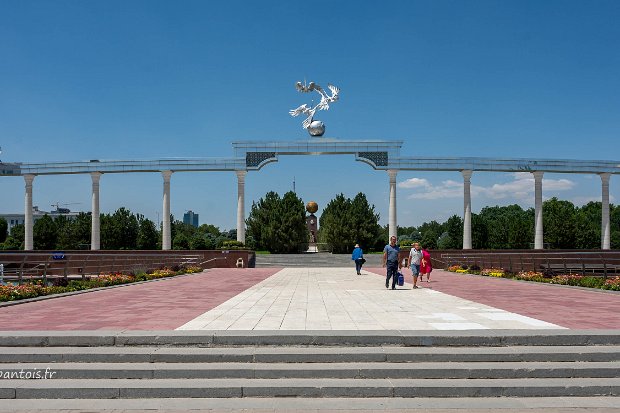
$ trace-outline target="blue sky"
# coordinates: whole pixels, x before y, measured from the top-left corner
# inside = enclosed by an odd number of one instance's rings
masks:
[[[327,124],[326,138],[403,140],[403,156],[469,156],[619,160],[620,109],[620,1],[317,1],[309,2],[191,1],[0,1],[0,160],[15,162],[66,161],[97,159],[153,159],[169,157],[233,156],[232,140],[308,140],[299,118],[291,118],[287,112],[309,99],[295,91],[294,82],[305,79],[341,87],[341,99],[317,117]],[[287,156],[257,172],[250,172],[246,180],[246,210],[270,189],[283,194],[296,182],[297,193],[305,201],[316,200],[321,208],[340,191],[350,198],[362,190],[387,224],[388,176],[346,156]],[[442,221],[453,214],[462,214],[462,179],[460,173],[402,172],[398,175],[398,225],[417,225],[432,219]],[[236,227],[236,178],[234,173],[175,173],[172,178],[171,210],[178,219],[189,208],[200,214],[200,220],[227,229]],[[101,179],[101,211],[109,213],[123,205],[154,220],[161,219],[162,177],[158,174],[106,174]],[[533,183],[530,176],[495,173],[474,173],[472,180],[473,212],[485,206],[518,203],[524,207],[533,206]],[[90,210],[90,176],[37,176],[34,186],[34,204],[48,211],[54,203],[71,203],[72,210]],[[600,178],[589,175],[545,174],[544,198],[555,196],[580,204],[600,198]],[[23,178],[0,178],[0,213],[23,211]],[[610,187],[612,203],[620,198],[620,178],[613,176]]]

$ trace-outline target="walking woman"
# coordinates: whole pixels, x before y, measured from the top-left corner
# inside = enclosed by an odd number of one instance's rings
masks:
[[[430,277],[432,269],[431,257],[430,254],[425,246],[422,246],[422,257],[420,265],[420,281],[424,281],[423,280],[424,275],[426,275],[427,282],[430,282]]]

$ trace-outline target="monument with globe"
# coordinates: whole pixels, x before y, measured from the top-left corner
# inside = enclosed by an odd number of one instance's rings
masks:
[[[305,120],[302,123],[302,127],[307,130],[312,137],[322,137],[325,131],[325,126],[322,121],[314,119],[314,115],[317,110],[328,110],[330,103],[336,102],[339,98],[340,89],[334,85],[328,84],[328,88],[332,95],[330,95],[319,85],[313,82],[307,83],[296,82],[296,89],[302,93],[307,93],[315,91],[321,96],[319,103],[315,106],[304,104],[295,109],[288,111],[294,117],[298,116],[302,114],[307,116]]]
[[[318,210],[318,205],[315,201],[311,201],[306,204],[306,210],[309,214],[306,218],[306,222],[309,233],[309,243],[307,252],[318,252],[317,239],[317,232],[318,228],[317,219],[316,215],[314,215]]]

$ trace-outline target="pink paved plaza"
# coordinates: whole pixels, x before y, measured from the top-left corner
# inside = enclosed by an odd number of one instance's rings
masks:
[[[0,330],[173,330],[279,272],[280,268],[255,268],[251,269],[212,269],[202,273],[134,285],[129,285],[65,297],[45,300],[4,307],[0,307]],[[620,329],[620,294],[586,289],[456,274],[440,270],[434,270],[431,283],[420,283],[421,288],[430,288],[439,292],[558,325],[570,329]],[[384,290],[383,268],[370,268],[365,271],[376,274],[377,290]]]

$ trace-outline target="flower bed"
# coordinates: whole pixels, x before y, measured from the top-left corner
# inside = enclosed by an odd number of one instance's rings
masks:
[[[502,269],[496,268],[491,268],[487,269],[484,269],[479,273],[484,276],[499,277],[504,277],[505,273],[506,272]]]
[[[178,271],[173,271],[169,269],[165,269],[157,270],[151,273],[128,274],[116,273],[102,275],[83,280],[74,280],[68,281],[63,278],[57,279],[57,285],[45,286],[39,281],[26,283],[21,285],[0,285],[0,302],[8,301],[12,301],[48,295],[85,290],[95,288],[132,283],[135,282],[194,273],[202,271],[201,268],[192,266]]]
[[[615,277],[611,278],[608,278],[605,282],[604,286],[602,288],[616,291],[620,291],[620,277]]]
[[[584,276],[576,274],[563,274],[552,276],[545,276],[542,272],[528,271],[524,271],[514,274],[499,268],[490,268],[479,271],[468,269],[467,266],[455,265],[448,267],[448,271],[465,274],[478,274],[486,276],[505,278],[536,282],[542,282],[561,285],[579,286],[590,288],[597,288],[618,291],[620,291],[620,276],[606,278],[594,276]]]

